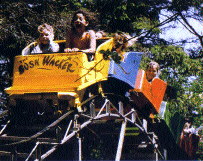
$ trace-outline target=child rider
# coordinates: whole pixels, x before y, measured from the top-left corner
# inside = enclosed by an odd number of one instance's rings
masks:
[[[80,51],[88,53],[92,53],[95,52],[96,48],[96,39],[95,32],[92,30],[87,30],[87,26],[89,25],[89,21],[90,17],[89,18],[88,13],[82,10],[80,10],[75,13],[71,22],[71,28],[72,29],[68,30],[66,40],[66,47],[64,50],[64,52],[75,52]]]

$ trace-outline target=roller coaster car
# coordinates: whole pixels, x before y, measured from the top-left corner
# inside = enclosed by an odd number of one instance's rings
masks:
[[[164,81],[158,78],[154,78],[150,83],[146,78],[146,74],[144,70],[139,70],[137,75],[137,79],[135,84],[134,89],[130,90],[132,94],[131,97],[131,98],[136,105],[136,106],[140,108],[144,108],[148,107],[148,108],[150,111],[150,113],[156,114],[160,112],[160,106],[164,96],[167,85]]]
[[[10,95],[10,105],[15,113],[25,113],[30,114],[30,110],[37,115],[40,115],[47,111],[54,113],[59,110],[67,110],[71,107],[80,107],[81,102],[84,101],[84,94],[88,88],[100,84],[103,91],[103,93],[112,93],[125,96],[125,93],[131,91],[132,95],[132,99],[136,105],[142,107],[149,103],[152,113],[157,113],[159,110],[160,103],[163,98],[166,85],[164,82],[159,79],[154,79],[151,84],[146,80],[144,71],[138,71],[142,55],[140,52],[125,52],[123,61],[119,64],[117,64],[112,60],[104,60],[103,55],[97,50],[92,61],[88,59],[89,55],[81,52],[67,53],[63,53],[63,49],[65,42],[64,40],[54,41],[59,44],[61,48],[60,53],[43,54],[20,56],[15,57],[13,76],[13,85],[5,90]],[[100,39],[100,45],[105,45],[108,49],[108,43],[101,43],[107,39]],[[33,43],[28,46],[25,49],[33,45]],[[35,109],[30,106],[36,107]]]

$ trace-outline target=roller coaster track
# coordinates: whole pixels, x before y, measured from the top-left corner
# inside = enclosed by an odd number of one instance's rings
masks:
[[[36,142],[29,154],[22,154],[15,152],[10,152],[1,151],[0,154],[6,153],[11,155],[11,161],[15,161],[19,155],[24,156],[25,160],[26,161],[32,160],[39,161],[45,160],[47,158],[63,145],[68,143],[72,138],[76,136],[78,140],[78,153],[77,160],[82,160],[82,143],[79,133],[89,125],[94,124],[96,121],[109,119],[113,120],[118,119],[122,121],[119,137],[116,153],[115,160],[117,161],[121,160],[123,146],[127,123],[129,123],[136,127],[143,133],[147,136],[148,141],[153,145],[155,156],[156,154],[156,160],[164,160],[167,158],[162,153],[159,148],[159,144],[156,135],[152,132],[148,132],[147,129],[146,120],[141,121],[138,116],[136,110],[132,109],[126,114],[124,114],[123,109],[123,104],[119,102],[119,110],[111,103],[112,102],[105,97],[105,101],[103,105],[100,109],[98,113],[95,113],[95,109],[91,108],[90,110],[90,114],[85,114],[84,112],[78,113],[73,113],[73,111],[69,111],[61,116],[55,121],[40,131],[33,135],[29,137],[22,138],[16,137],[15,140],[21,140],[19,141],[6,144],[0,145],[0,147],[5,147],[14,146],[25,143],[30,142]],[[50,141],[49,138],[46,142],[46,139],[40,139],[39,137],[46,132],[55,127],[62,121],[68,117],[74,114],[73,119],[69,119],[69,121],[66,125],[65,132],[60,139]],[[42,154],[39,147],[43,145],[49,146],[49,148]],[[9,136],[0,136],[1,141]],[[7,125],[5,125],[1,131],[5,129]],[[110,112],[114,110],[114,113]],[[78,121],[79,119],[84,121]]]

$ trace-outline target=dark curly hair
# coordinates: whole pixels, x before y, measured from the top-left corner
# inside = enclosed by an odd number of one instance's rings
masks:
[[[98,20],[96,15],[97,14],[83,9],[80,9],[76,11],[73,16],[71,22],[71,28],[74,29],[74,21],[77,14],[79,13],[83,14],[87,22],[89,23],[88,28],[92,28],[96,26],[98,22]]]

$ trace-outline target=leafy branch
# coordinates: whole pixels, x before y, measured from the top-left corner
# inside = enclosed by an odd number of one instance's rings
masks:
[[[108,60],[112,59],[113,60],[118,64],[122,63],[121,62],[121,57],[117,52],[113,51],[110,51],[109,49],[107,50],[102,50],[99,52],[103,54],[103,56],[104,60]]]

